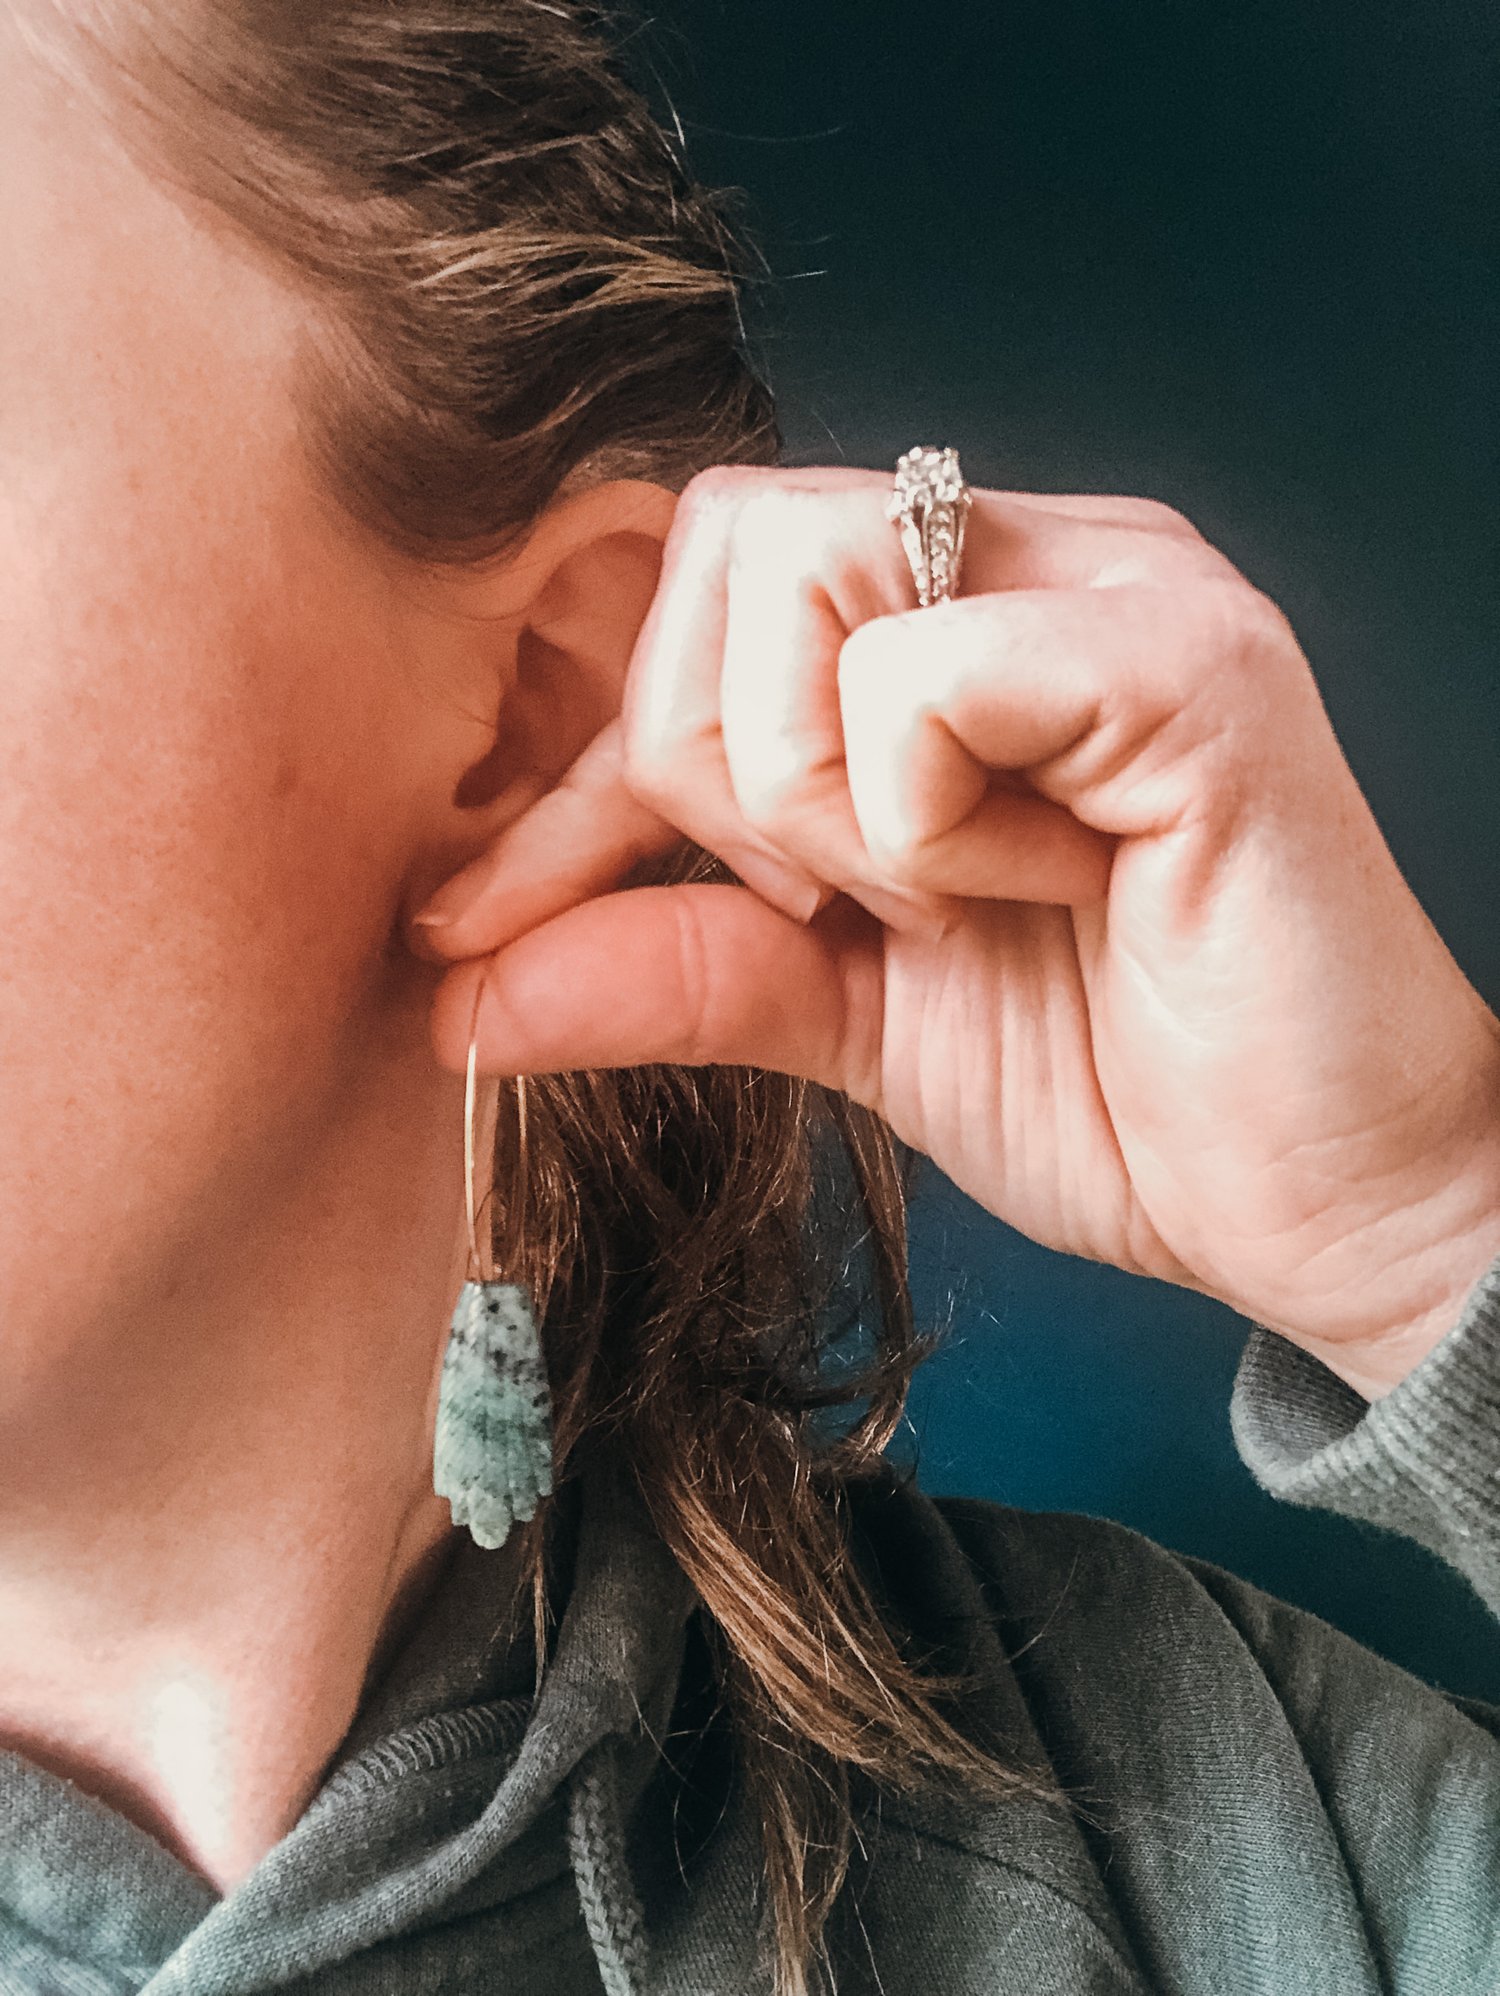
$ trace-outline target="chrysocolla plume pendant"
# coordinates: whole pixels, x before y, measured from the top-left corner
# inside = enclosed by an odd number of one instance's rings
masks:
[[[435,1493],[449,1500],[455,1525],[466,1526],[479,1546],[494,1550],[504,1544],[515,1522],[531,1520],[541,1499],[552,1492],[552,1415],[549,1384],[530,1294],[526,1288],[506,1281],[467,1281],[453,1315],[441,1373],[434,1451]]]

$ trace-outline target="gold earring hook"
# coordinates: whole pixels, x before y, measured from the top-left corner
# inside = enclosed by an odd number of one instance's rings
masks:
[[[492,1228],[486,1228],[486,1253],[481,1257],[477,1238],[474,1187],[475,1152],[474,1115],[476,1092],[477,1032],[479,1011],[488,975],[487,967],[477,982],[466,1066],[464,1141],[466,1216],[471,1265],[478,1270],[477,1279],[483,1282],[495,1280]],[[515,1076],[517,1105],[518,1149],[524,1175],[527,1159],[527,1093],[525,1076]],[[499,1087],[497,1083],[496,1106],[498,1112]]]

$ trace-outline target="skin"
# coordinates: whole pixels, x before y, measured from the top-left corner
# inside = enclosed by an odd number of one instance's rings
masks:
[[[1378,1398],[1434,1348],[1500,1241],[1498,1029],[1405,887],[1347,768],[1285,621],[1181,519],[1130,501],[980,494],[962,603],[917,614],[877,473],[711,473],[676,500],[653,485],[611,484],[548,509],[518,558],[460,579],[415,571],[357,535],[316,492],[290,424],[299,308],[207,215],[182,211],[13,47],[0,45],[4,513],[0,711],[0,1134],[0,1740],[81,1780],[227,1887],[297,1819],[376,1668],[431,1586],[451,1537],[429,1481],[438,1362],[462,1272],[461,1078],[480,979],[480,1067],[492,1074],[651,1059],[750,1060],[827,1080],[878,1108],[991,1210],[1049,1244],[1205,1290],[1274,1326]],[[749,885],[615,892],[629,865],[690,836],[725,856]],[[486,802],[453,804],[467,771],[491,771]],[[445,882],[446,928],[411,920]]]
[[[465,1264],[461,1081],[433,1061],[427,1026],[437,973],[402,944],[402,918],[571,761],[607,718],[655,582],[673,495],[622,482],[556,508],[517,561],[454,582],[400,564],[334,514],[315,487],[294,435],[290,391],[303,308],[206,213],[183,211],[16,41],[14,15],[0,12],[0,459],[0,883],[0,1740],[110,1800],[218,1886],[232,1886],[299,1816],[376,1668],[433,1584],[455,1534],[430,1481],[438,1365]],[[466,773],[496,746],[485,802],[453,804]],[[555,766],[503,752],[505,742],[543,742]]]
[[[1500,1023],[1465,978],[1405,883],[1341,751],[1287,620],[1179,515],[1149,500],[977,493],[961,600],[918,611],[879,472],[714,468],[683,493],[620,710],[576,765],[423,913],[435,957],[461,960],[436,1002],[433,1041],[446,1064],[462,1062],[479,985],[478,1061],[498,1073],[664,1060],[749,1062],[811,1077],[875,1109],[987,1209],[1046,1245],[1208,1293],[1299,1345],[1373,1401],[1393,1389],[1441,1340],[1500,1245]],[[718,885],[614,891],[629,865],[687,833],[735,862],[759,891]]]

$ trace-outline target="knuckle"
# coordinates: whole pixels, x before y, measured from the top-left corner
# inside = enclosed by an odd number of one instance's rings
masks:
[[[1264,726],[1273,729],[1285,726],[1288,715],[1313,688],[1312,673],[1289,621],[1278,605],[1260,590],[1242,579],[1237,585],[1224,584],[1225,615],[1229,622],[1226,648],[1234,660],[1241,701],[1247,720],[1258,714]]]
[[[1204,579],[1194,587],[1191,598],[1207,629],[1203,653],[1219,665],[1239,665],[1255,671],[1284,649],[1291,630],[1283,613],[1272,600],[1243,577],[1234,574]]]
[[[883,882],[895,888],[910,890],[922,889],[928,884],[929,862],[927,852],[920,842],[913,841],[891,842],[882,840],[872,854]]]
[[[716,974],[715,954],[708,944],[698,902],[691,897],[678,894],[668,903],[675,922],[673,959],[678,983],[681,1025],[678,1042],[671,1055],[676,1061],[691,1066],[706,1064],[716,1058],[722,1034],[721,1019],[725,1010],[721,983]]]
[[[666,746],[639,729],[626,730],[622,746],[622,773],[626,788],[642,802],[659,811],[670,801],[675,786],[674,759]]]
[[[879,675],[908,675],[914,641],[941,637],[943,621],[953,606],[940,604],[919,613],[906,612],[872,616],[851,630],[840,645],[836,668],[839,687],[857,693],[862,682]],[[912,615],[918,614],[926,621],[919,627],[912,625]]]
[[[762,485],[769,468],[758,466],[715,464],[698,471],[687,481],[679,497],[677,511],[690,523],[708,517],[717,518],[742,506],[749,495]]]
[[[783,562],[790,553],[798,570],[805,564],[808,547],[806,495],[777,483],[762,481],[742,493],[732,522],[730,559],[737,564],[748,560],[761,569],[767,557]]]
[[[1125,509],[1140,527],[1165,533],[1198,537],[1198,531],[1180,511],[1166,502],[1144,496],[1131,496],[1125,503]]]
[[[1200,576],[1215,579],[1239,574],[1228,560],[1192,523],[1174,509],[1154,500],[1131,501],[1121,520],[1129,540],[1139,580],[1150,583],[1171,581],[1174,586],[1191,586]]]
[[[1241,578],[1237,590],[1244,642],[1260,657],[1271,651],[1281,652],[1297,647],[1290,623],[1280,606],[1260,589]]]
[[[1144,495],[1125,494],[1114,497],[1109,503],[1116,519],[1122,526],[1166,540],[1204,544],[1204,537],[1198,528],[1178,509],[1167,502]]]
[[[736,773],[735,784],[736,798],[747,821],[758,831],[770,835],[792,823],[796,815],[796,801],[804,790],[806,773],[800,764],[767,762],[750,773]]]
[[[1260,752],[1252,746],[1274,740],[1287,724],[1288,671],[1301,668],[1303,658],[1287,619],[1276,604],[1241,576],[1204,578],[1175,597],[1197,640],[1179,650],[1179,682],[1169,689],[1177,711],[1167,723],[1187,740],[1195,741],[1216,767],[1231,764]]]
[[[736,801],[744,818],[769,845],[814,866],[827,866],[840,840],[839,826],[848,808],[848,765],[844,755],[831,756],[809,741],[791,741],[754,759],[755,767],[747,773],[742,767],[732,770]]]
[[[1029,656],[1037,650],[1051,650],[1058,642],[1060,604],[1059,593],[1048,589],[1022,589],[998,592],[985,598],[982,612],[974,611],[973,616],[983,616],[983,637],[993,657]],[[977,625],[971,633],[971,640],[981,636]],[[940,686],[934,685],[935,696],[941,697]]]
[[[813,510],[819,495],[787,483],[785,473],[775,466],[716,466],[694,475],[679,499],[673,534],[689,539],[708,538],[722,550],[722,559],[730,572],[753,570],[758,580],[772,574],[801,579],[816,569],[820,536]]]
[[[680,496],[679,505],[690,510],[721,504],[735,488],[740,467],[715,464],[696,471],[686,483]]]

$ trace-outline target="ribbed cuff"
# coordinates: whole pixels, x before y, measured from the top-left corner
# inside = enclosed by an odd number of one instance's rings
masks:
[[[1229,1405],[1235,1447],[1260,1486],[1282,1501],[1337,1512],[1395,1530],[1429,1547],[1468,1579],[1493,1612],[1500,1616],[1500,1261],[1498,1255],[1470,1292],[1456,1325],[1403,1381],[1372,1404],[1316,1359],[1266,1327],[1253,1325],[1239,1364]]]

